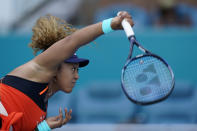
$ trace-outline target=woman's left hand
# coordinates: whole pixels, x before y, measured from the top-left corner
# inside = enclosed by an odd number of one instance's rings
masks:
[[[59,115],[54,117],[50,117],[46,119],[47,124],[48,124],[51,129],[58,128],[64,125],[70,121],[71,117],[72,109],[69,110],[69,112],[67,112],[67,108],[65,108],[65,118],[63,118],[63,115],[61,107],[59,110]]]
[[[131,26],[134,26],[134,23],[131,16],[128,12],[124,11],[120,11],[118,14],[118,16],[114,17],[112,20],[111,25],[112,29],[116,30],[120,29],[124,29],[123,28],[121,23],[123,19],[125,19],[129,22]]]

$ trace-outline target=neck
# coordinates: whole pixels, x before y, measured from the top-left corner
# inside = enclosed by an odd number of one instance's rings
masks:
[[[49,81],[48,89],[48,93],[47,91],[46,98],[48,99],[52,96],[57,92],[59,91],[57,84],[53,81],[51,81],[50,83]]]

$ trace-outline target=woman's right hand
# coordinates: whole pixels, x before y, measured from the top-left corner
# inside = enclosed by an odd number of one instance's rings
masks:
[[[134,23],[131,16],[128,12],[124,11],[120,11],[118,14],[118,16],[114,17],[112,20],[111,25],[112,29],[116,30],[120,29],[124,29],[123,28],[121,23],[123,19],[126,19],[130,24],[132,27],[134,24]]]
[[[48,125],[51,129],[58,128],[59,128],[69,122],[71,118],[72,109],[69,110],[69,112],[67,112],[67,108],[65,108],[65,118],[63,118],[63,115],[61,107],[59,110],[59,115],[54,117],[50,117],[46,119],[46,121]]]

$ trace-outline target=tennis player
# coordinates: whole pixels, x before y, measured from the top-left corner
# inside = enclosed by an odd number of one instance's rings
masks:
[[[121,22],[125,17],[132,26],[134,24],[131,17],[126,11],[121,11],[118,16],[103,21],[77,30],[68,24],[64,21],[56,17],[50,15],[39,18],[32,30],[33,31],[32,42],[30,45],[34,51],[34,55],[39,51],[43,51],[33,59],[26,63],[16,68],[1,79],[0,86],[0,122],[1,130],[27,131],[38,130],[42,131],[49,130],[60,127],[68,122],[71,118],[72,110],[64,109],[65,114],[65,118],[63,118],[63,112],[61,108],[59,110],[59,114],[58,116],[46,118],[47,108],[48,99],[54,94],[59,91],[62,91],[66,93],[70,93],[79,77],[78,72],[78,68],[88,65],[89,61],[88,59],[79,58],[75,53],[80,47],[92,41],[96,38],[102,35],[113,31],[114,30],[122,29]]]

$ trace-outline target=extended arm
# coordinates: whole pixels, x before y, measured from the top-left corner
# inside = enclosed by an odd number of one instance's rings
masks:
[[[76,50],[82,46],[92,41],[96,38],[103,34],[102,26],[102,22],[100,22],[83,28],[60,40],[55,43],[42,53],[29,62],[16,69],[12,72],[10,73],[12,74],[23,77],[24,78],[38,82],[47,82],[53,77],[57,70],[60,64],[66,59],[73,55]],[[120,29],[122,29],[121,22],[124,18],[127,18],[131,25],[133,25],[133,22],[131,16],[126,12],[121,12],[119,16],[113,18],[111,24],[110,22],[110,26],[115,30]]]

